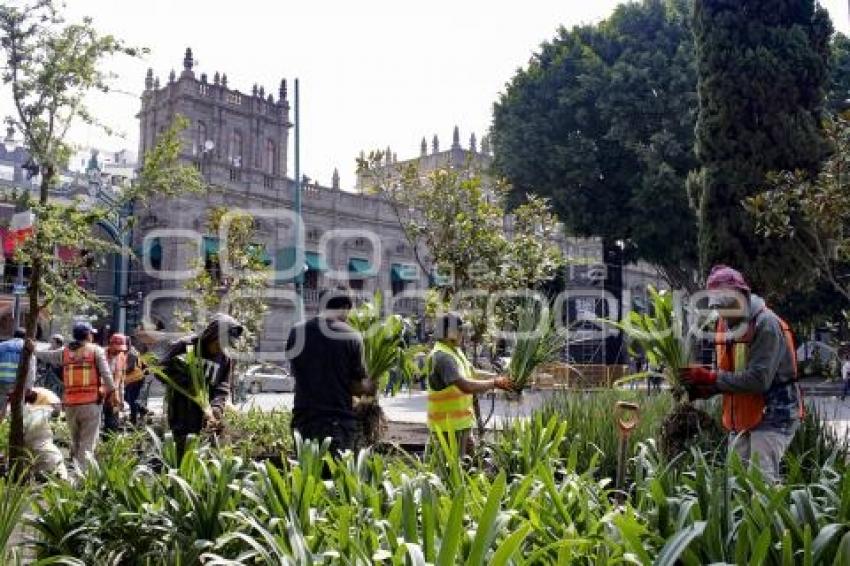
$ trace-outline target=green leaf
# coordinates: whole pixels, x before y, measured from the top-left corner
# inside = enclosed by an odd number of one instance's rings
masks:
[[[684,551],[688,548],[692,541],[702,535],[706,526],[706,521],[698,521],[677,533],[667,541],[655,561],[655,566],[675,566],[676,562]]]

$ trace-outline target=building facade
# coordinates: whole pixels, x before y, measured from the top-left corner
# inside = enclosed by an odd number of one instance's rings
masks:
[[[133,246],[141,252],[131,271],[128,294],[146,296],[151,322],[164,329],[173,329],[174,313],[193,298],[180,296],[185,284],[185,272],[208,264],[219,248],[218,235],[207,230],[210,211],[217,207],[245,210],[256,217],[257,244],[263,247],[277,276],[267,298],[271,308],[265,322],[260,347],[269,352],[282,348],[286,333],[295,311],[290,295],[294,289],[291,276],[296,223],[292,214],[295,183],[288,175],[287,158],[291,120],[286,80],[280,82],[276,97],[255,85],[247,95],[229,86],[226,74],[215,72],[211,81],[206,73],[196,75],[191,50],[187,50],[179,77],[173,71],[164,85],[148,71],[140,114],[140,156],[155,145],[157,137],[180,115],[188,119],[181,158],[198,168],[211,189],[204,194],[187,196],[133,210],[137,220]],[[319,290],[343,283],[366,294],[382,289],[386,295],[400,295],[407,290],[427,287],[428,277],[418,269],[412,251],[387,203],[378,197],[340,190],[337,174],[330,187],[307,181],[302,187],[305,307],[308,312],[316,308]],[[413,312],[421,308],[418,300],[398,299],[396,311]]]

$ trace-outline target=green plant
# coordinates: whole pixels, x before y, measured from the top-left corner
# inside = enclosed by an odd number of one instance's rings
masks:
[[[364,347],[364,359],[368,375],[377,385],[381,391],[386,385],[390,371],[396,368],[404,356],[404,346],[403,342],[404,324],[401,315],[391,315],[384,318],[382,314],[382,297],[379,290],[374,296],[371,302],[365,302],[351,311],[348,320],[349,324],[362,335]]]
[[[566,342],[565,336],[558,332],[554,319],[554,314],[547,308],[540,309],[535,305],[520,307],[517,315],[516,336],[513,350],[507,372],[515,389],[519,391],[526,388],[533,373],[539,366],[559,359]]]
[[[212,415],[209,393],[209,388],[205,374],[204,361],[199,352],[200,343],[187,346],[185,354],[179,356],[172,362],[181,366],[182,372],[189,376],[188,382],[184,385],[168,375],[168,370],[155,364],[152,357],[147,357],[146,362],[150,371],[168,387],[171,391],[185,396],[201,408],[205,415]]]
[[[672,294],[666,290],[659,291],[649,285],[648,290],[650,299],[649,312],[645,313],[631,311],[624,322],[606,320],[605,322],[624,332],[630,340],[630,349],[636,354],[636,347],[646,355],[649,365],[658,368],[664,367],[663,375],[672,388],[674,396],[678,398],[684,393],[679,377],[680,369],[689,365],[694,344],[693,332],[685,330],[685,322],[680,315],[681,311],[676,310]],[[648,377],[648,373],[639,373],[624,378],[618,381],[618,386],[632,381]]]

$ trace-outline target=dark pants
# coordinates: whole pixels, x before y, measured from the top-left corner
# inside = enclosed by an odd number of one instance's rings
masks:
[[[133,425],[136,424],[139,416],[143,416],[148,412],[145,408],[140,406],[138,402],[144,383],[144,379],[137,382],[131,383],[125,385],[125,398],[130,408],[130,420]]]
[[[311,440],[317,443],[321,443],[326,438],[331,438],[331,443],[329,449],[331,454],[335,457],[339,457],[342,451],[354,449],[355,439],[355,424],[343,422],[336,419],[312,419],[308,422],[302,422],[294,425],[294,429],[298,431],[302,438]]]
[[[844,380],[843,382],[843,386],[842,399],[843,399],[847,396],[850,391],[850,380]]]
[[[117,407],[113,407],[111,403],[104,403],[103,407],[104,423],[104,432],[109,433],[117,432],[119,429],[119,412]]]

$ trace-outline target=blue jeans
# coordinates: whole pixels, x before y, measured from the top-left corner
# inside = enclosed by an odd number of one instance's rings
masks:
[[[843,383],[842,399],[847,396],[850,391],[850,380],[844,380]]]

